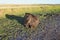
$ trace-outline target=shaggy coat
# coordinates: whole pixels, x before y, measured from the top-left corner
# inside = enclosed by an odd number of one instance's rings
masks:
[[[31,27],[29,28],[34,27],[38,26],[39,22],[39,21],[38,17],[33,15],[29,13],[26,13],[24,17],[24,26],[27,27]]]

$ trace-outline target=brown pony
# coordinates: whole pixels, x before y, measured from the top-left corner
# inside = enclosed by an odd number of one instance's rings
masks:
[[[38,26],[39,22],[39,21],[38,17],[29,13],[25,13],[24,20],[24,26],[27,27],[31,27],[29,28],[34,27]]]

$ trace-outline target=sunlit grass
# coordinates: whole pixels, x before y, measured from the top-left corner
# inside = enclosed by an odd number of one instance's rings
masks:
[[[44,15],[48,13],[51,14],[56,13],[54,14],[59,13],[60,15],[60,5],[37,5],[35,6],[25,6],[27,7],[23,6],[24,7],[20,6],[16,6],[16,8],[0,8],[0,34],[6,34],[7,36],[7,37],[2,39],[5,40],[9,40],[7,39],[10,35],[11,37],[13,34],[11,34],[16,32],[16,31],[21,30],[23,31],[19,34],[22,35],[23,35],[24,32],[27,32],[29,34],[32,32],[30,31],[32,30],[28,29],[22,25],[16,20],[15,19],[11,20],[7,18],[6,19],[6,14],[18,16],[20,17],[25,15],[24,14],[28,12],[29,13],[31,13],[38,16],[40,19],[41,20],[45,18]],[[39,16],[39,14],[42,14],[42,16]],[[16,35],[14,34],[14,35],[14,36]]]
[[[60,11],[60,5],[46,5],[42,6],[39,5],[35,6],[26,6],[28,7],[22,6],[24,7],[20,6],[22,7],[18,6],[15,8],[0,8],[0,18],[3,17],[5,17],[5,14],[17,15],[21,16],[19,15],[23,15],[27,12],[37,14],[35,13],[42,14],[49,13],[53,12],[51,13],[55,12],[53,13],[59,13]],[[19,8],[18,9],[18,7],[19,7]]]

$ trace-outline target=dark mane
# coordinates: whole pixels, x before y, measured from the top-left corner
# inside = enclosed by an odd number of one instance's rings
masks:
[[[37,20],[37,16],[36,16],[32,14],[31,15],[32,17]]]
[[[34,17],[35,17],[33,14],[29,13],[25,13],[26,15],[30,15]]]
[[[37,17],[34,15],[30,13],[25,13],[25,15],[28,15],[29,17],[29,15],[33,17],[33,18],[37,20]]]

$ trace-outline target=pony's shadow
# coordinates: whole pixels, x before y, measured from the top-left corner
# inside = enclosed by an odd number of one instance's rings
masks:
[[[6,14],[6,16],[5,14],[6,18],[13,20],[17,20],[18,22],[24,26],[24,17],[14,16],[16,15],[10,15]]]

